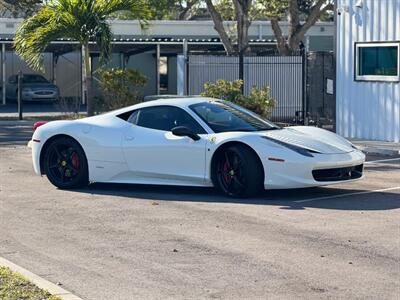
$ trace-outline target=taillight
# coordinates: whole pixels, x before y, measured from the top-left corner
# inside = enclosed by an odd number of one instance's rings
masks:
[[[37,121],[39,122],[35,122],[33,126],[33,131],[34,131],[41,126],[47,123],[46,121]]]

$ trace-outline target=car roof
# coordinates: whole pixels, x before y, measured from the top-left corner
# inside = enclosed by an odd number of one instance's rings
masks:
[[[187,107],[193,104],[197,104],[198,103],[214,101],[218,100],[219,99],[204,97],[183,97],[179,98],[173,98],[161,99],[144,102],[127,107],[116,110],[112,112],[109,112],[114,115],[118,115],[129,111],[146,107],[159,106],[167,105],[172,106],[183,107]]]

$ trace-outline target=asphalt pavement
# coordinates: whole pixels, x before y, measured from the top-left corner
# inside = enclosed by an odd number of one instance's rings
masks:
[[[29,150],[24,145],[30,134],[28,126],[18,135],[11,129],[0,128],[0,256],[20,265],[54,283],[59,282],[68,290],[85,299],[319,299],[399,299],[400,291],[400,160],[386,161],[387,157],[367,157],[371,161],[365,165],[366,178],[361,181],[322,188],[268,191],[254,199],[233,199],[222,196],[208,188],[188,188],[139,185],[94,184],[87,188],[73,191],[64,191],[54,188],[45,177],[34,176]]]
[[[68,109],[64,108],[57,102],[39,101],[41,102],[32,102],[24,101],[22,108],[24,118],[38,118],[42,116],[49,117],[55,117],[64,115],[67,113],[71,113]],[[0,104],[0,119],[7,119],[14,118],[12,119],[18,118],[18,106],[15,101],[4,105]],[[81,105],[79,111],[83,114],[86,110],[86,105]]]

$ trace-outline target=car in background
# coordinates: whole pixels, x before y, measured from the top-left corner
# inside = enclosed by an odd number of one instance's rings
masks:
[[[22,83],[22,101],[54,101],[58,100],[59,96],[59,88],[55,85],[49,82],[44,76],[37,74],[23,74]],[[7,99],[14,100],[16,101],[18,97],[18,75],[13,75],[9,77],[6,86],[6,95]]]

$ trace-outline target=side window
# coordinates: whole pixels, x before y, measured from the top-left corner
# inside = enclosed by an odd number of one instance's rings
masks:
[[[181,126],[185,126],[189,128],[193,131],[198,134],[202,134],[207,133],[188,113],[181,109],[176,107],[170,106],[159,106],[157,107],[151,107],[140,109],[138,113],[135,117],[136,121],[136,125],[139,126],[158,130],[167,131],[171,131],[174,127]],[[133,113],[131,117],[134,115]]]
[[[207,133],[195,119],[188,113],[182,109],[178,108],[174,108],[175,112],[174,124],[176,124],[176,126],[184,126],[190,128],[194,133],[199,134],[205,134]]]
[[[139,116],[139,110],[135,110],[137,111],[132,112],[128,119],[127,120],[128,122],[133,124],[137,124],[138,114]]]

